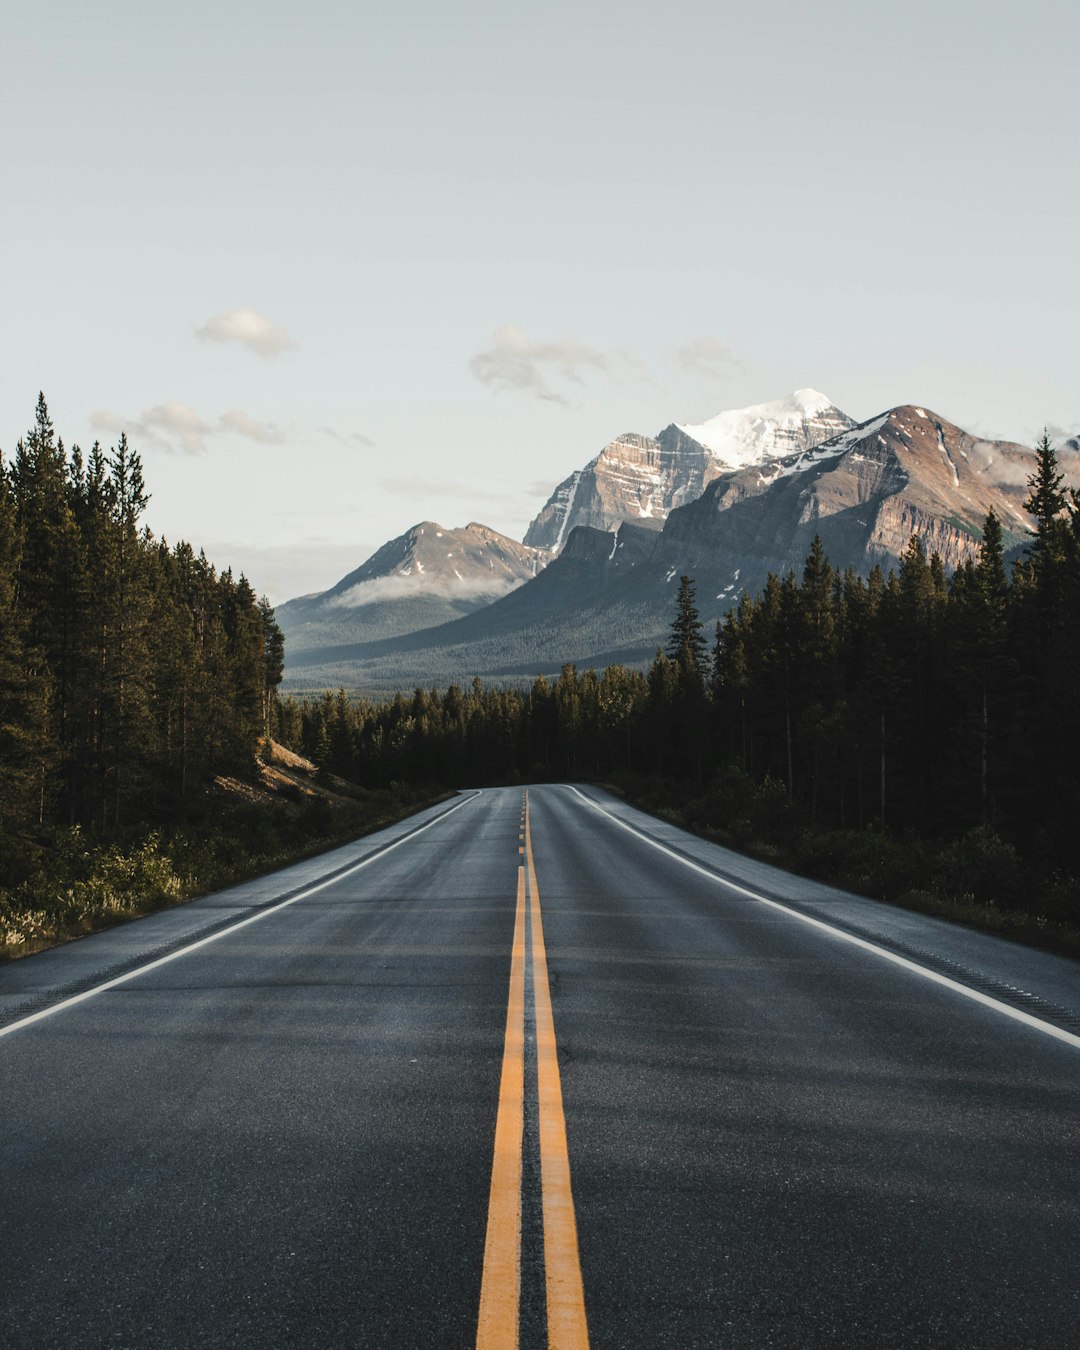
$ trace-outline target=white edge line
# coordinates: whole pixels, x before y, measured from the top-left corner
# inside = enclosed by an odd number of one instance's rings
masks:
[[[869,941],[722,877],[684,857],[622,820],[588,797],[571,784],[565,784],[580,798],[614,823],[676,861],[721,885],[890,962],[1071,1046],[1080,1049],[1080,1037],[1028,1013]]]
[[[290,898],[262,909],[247,917],[137,968],[79,993],[0,1028],[1,1038],[87,1000],[219,940],[284,909],[351,875],[440,822],[481,795],[482,789],[473,794],[425,824],[334,875],[312,885]]]

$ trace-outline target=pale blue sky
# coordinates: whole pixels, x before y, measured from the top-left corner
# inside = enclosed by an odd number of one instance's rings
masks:
[[[42,387],[63,435],[87,445],[123,423],[146,462],[154,530],[205,545],[214,559],[243,569],[276,600],[332,582],[387,538],[426,516],[451,526],[476,518],[518,537],[552,485],[622,430],[650,431],[813,385],[857,418],[912,400],[982,433],[1028,440],[1044,424],[1080,428],[1077,259],[1080,17],[1074,3],[745,4],[429,4],[190,4],[171,10],[99,0],[93,6],[40,2],[7,7],[0,44],[0,145],[5,203],[0,228],[0,448],[10,454]],[[294,344],[260,355],[261,318]]]

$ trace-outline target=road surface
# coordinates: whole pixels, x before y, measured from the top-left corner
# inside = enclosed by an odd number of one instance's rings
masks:
[[[0,1346],[17,1347],[632,1347],[1078,1347],[1080,1335],[1080,965],[818,886],[696,840],[591,788],[549,786],[470,793],[330,856],[0,969]]]

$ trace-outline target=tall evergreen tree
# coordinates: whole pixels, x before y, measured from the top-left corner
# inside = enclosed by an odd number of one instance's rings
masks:
[[[50,766],[47,713],[48,681],[41,667],[41,656],[30,651],[24,639],[26,624],[17,604],[17,581],[20,563],[21,541],[14,502],[4,462],[0,457],[0,770],[5,788],[0,794],[0,834],[5,820],[10,824],[31,823],[40,820],[44,812],[43,794]]]
[[[1067,503],[1067,496],[1063,489],[1064,475],[1059,470],[1056,452],[1045,430],[1036,447],[1036,466],[1028,481],[1029,493],[1024,505],[1035,521],[1034,538],[1030,551],[1036,573],[1060,557],[1063,541],[1063,525],[1061,518]]]
[[[695,673],[702,682],[708,667],[707,642],[704,636],[704,628],[696,603],[694,582],[688,575],[682,575],[680,579],[679,591],[676,600],[676,613],[670,627],[670,635],[666,650],[667,656],[685,671]]]

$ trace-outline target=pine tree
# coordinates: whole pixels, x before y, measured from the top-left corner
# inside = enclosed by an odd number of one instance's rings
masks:
[[[992,507],[985,520],[979,548],[976,572],[979,586],[987,603],[996,608],[1003,606],[1008,588],[1008,580],[1006,572],[1004,538],[1001,524]]]
[[[1063,541],[1063,525],[1060,519],[1067,505],[1067,497],[1063,490],[1064,476],[1059,470],[1056,453],[1046,431],[1036,446],[1036,468],[1028,479],[1029,494],[1023,505],[1035,519],[1034,540],[1030,550],[1036,573],[1060,557]]]
[[[34,823],[41,820],[44,809],[43,793],[49,768],[50,751],[47,734],[47,705],[48,681],[41,667],[41,658],[31,653],[24,640],[25,623],[16,603],[21,544],[13,497],[5,467],[0,458],[0,765],[5,789],[0,794],[0,834],[4,823]]]
[[[274,705],[277,695],[276,690],[283,680],[285,645],[284,636],[276,621],[274,609],[263,595],[258,604],[263,641],[264,689],[264,736],[269,737],[271,733]]]
[[[676,615],[670,626],[670,635],[666,650],[667,656],[679,666],[682,672],[696,674],[699,682],[703,682],[708,665],[706,640],[704,636],[704,628],[695,601],[695,590],[693,580],[684,574],[680,579],[680,586],[676,601]]]

